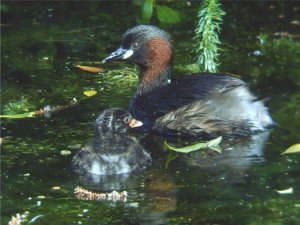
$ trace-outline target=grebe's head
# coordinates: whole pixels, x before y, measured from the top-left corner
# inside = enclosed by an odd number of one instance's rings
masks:
[[[104,62],[108,62],[120,59],[127,59],[143,67],[151,66],[155,63],[160,64],[170,64],[172,60],[172,46],[170,42],[170,36],[166,32],[155,26],[149,25],[139,25],[130,29],[124,34],[122,39],[121,46],[102,61]]]
[[[132,118],[129,112],[121,108],[109,108],[111,109],[107,109],[100,113],[100,114],[96,120],[96,131],[97,135],[110,134],[124,134],[128,132],[129,127],[128,125]]]
[[[172,47],[169,36],[166,32],[162,30],[157,27],[149,25],[140,25],[130,29],[124,34],[122,39],[121,46],[102,61],[107,62],[122,59],[128,60],[139,65],[141,69],[138,90],[139,93],[145,93],[155,89],[156,88],[168,84],[171,71],[171,67],[173,56]]]

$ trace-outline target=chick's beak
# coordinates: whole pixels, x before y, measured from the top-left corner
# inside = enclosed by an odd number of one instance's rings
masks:
[[[130,57],[133,53],[133,50],[129,49],[128,51],[128,49],[124,49],[121,47],[116,50],[117,51],[112,52],[109,56],[105,58],[102,62],[109,62],[114,61],[120,59],[126,59]]]

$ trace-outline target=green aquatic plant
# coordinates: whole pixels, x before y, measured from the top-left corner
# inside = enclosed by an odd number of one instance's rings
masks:
[[[155,0],[144,0],[142,4],[141,5],[141,17],[143,18],[141,18],[143,22],[149,22],[152,16],[153,12],[153,11]]]
[[[255,63],[255,65],[251,66],[252,70],[256,66],[256,71],[251,72],[251,76],[257,79],[271,79],[272,81],[276,79],[279,84],[282,85],[282,83],[288,84],[287,81],[292,85],[289,86],[300,86],[300,42],[296,38],[281,36],[274,38],[274,35],[267,34],[262,32],[257,38],[256,46],[256,50],[253,52],[252,59]],[[259,65],[265,65],[262,67]],[[284,76],[281,75],[284,74]]]
[[[196,43],[196,52],[198,56],[197,63],[199,67],[202,71],[216,72],[218,67],[218,58],[219,54],[218,52],[219,48],[218,46],[220,43],[218,34],[221,30],[220,26],[222,23],[222,16],[225,14],[221,7],[220,3],[216,0],[203,0],[202,6],[200,8],[198,14],[199,21],[195,30],[196,36],[195,35]]]
[[[15,101],[8,102],[8,103],[4,105],[3,110],[4,114],[10,115],[14,114],[27,113],[34,109],[34,107],[25,96],[21,96],[21,97],[19,100]]]
[[[101,83],[116,87],[120,86],[125,87],[123,86],[132,87],[136,86],[136,85],[138,81],[138,69],[135,67],[126,67],[125,65],[125,67],[118,69],[109,70],[106,72],[102,74],[104,75],[100,77],[99,83]]]
[[[104,87],[105,85],[117,87],[122,86],[128,86],[126,87],[136,86],[138,79],[138,68],[135,66],[127,66],[124,64],[119,64],[121,65],[117,68],[114,67],[113,69],[105,68],[105,69],[100,66],[81,66],[77,65],[76,67],[84,71],[89,77],[91,73],[98,73],[97,76],[92,76],[95,83],[100,84],[99,86]],[[86,64],[93,63],[91,64],[96,64],[99,62],[88,62],[90,63],[83,62],[79,62],[82,64]]]
[[[5,12],[9,11],[9,7],[5,4],[1,3],[0,6],[0,10],[1,12]]]
[[[23,113],[15,111],[11,111],[7,112],[7,114],[0,115],[0,118],[17,119],[34,117],[49,114],[47,113],[52,113],[60,111],[75,105],[86,99],[86,97],[81,97],[83,98],[79,101],[75,98],[70,101],[66,104],[65,105],[51,106],[48,105],[41,109],[35,111],[25,112],[23,110]],[[88,97],[90,97],[94,95],[89,96],[85,95]],[[7,103],[10,105],[11,105],[11,103]]]
[[[134,4],[139,5],[141,8],[141,22],[144,23],[149,23],[154,13],[152,12],[155,12],[155,14],[158,20],[163,23],[168,24],[174,24],[180,22],[181,18],[180,17],[179,12],[165,5],[157,4],[157,0],[144,0],[142,1],[134,1]]]

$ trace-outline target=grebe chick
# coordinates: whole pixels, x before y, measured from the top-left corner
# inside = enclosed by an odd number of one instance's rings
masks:
[[[107,175],[122,174],[131,172],[135,170],[141,170],[146,168],[151,162],[151,157],[138,142],[138,140],[128,134],[128,126],[130,115],[126,110],[119,108],[112,108],[103,111],[96,120],[96,138],[92,140],[90,144],[77,152],[73,158],[72,163],[75,172],[80,174]]]

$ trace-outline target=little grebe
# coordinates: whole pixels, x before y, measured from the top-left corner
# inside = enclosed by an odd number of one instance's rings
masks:
[[[148,131],[152,130],[166,134],[187,136],[194,137],[212,137],[220,135],[226,136],[235,135],[247,136],[259,131],[263,131],[273,123],[267,109],[262,102],[258,100],[252,95],[243,81],[235,77],[226,74],[206,73],[193,74],[185,77],[179,80],[170,81],[171,69],[173,54],[172,47],[169,36],[166,32],[154,26],[148,25],[139,25],[127,31],[123,36],[121,46],[109,56],[102,61],[108,62],[120,59],[127,59],[139,65],[140,69],[139,84],[129,106],[129,111],[135,119],[142,122],[144,131]]]
[[[126,110],[119,108],[112,108],[103,111],[98,117],[96,121],[96,138],[87,146],[78,151],[73,158],[72,163],[75,172],[82,174],[107,175],[121,174],[128,173],[134,170],[144,169],[150,163],[151,159],[150,155],[148,154],[135,138],[128,135],[127,133],[128,127],[128,123],[130,120],[130,115]]]

